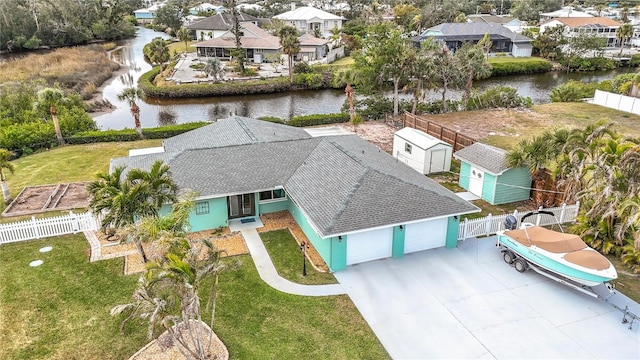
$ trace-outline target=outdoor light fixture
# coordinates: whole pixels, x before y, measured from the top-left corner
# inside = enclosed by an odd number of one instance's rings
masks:
[[[303,271],[302,275],[305,276],[307,275],[306,270],[306,249],[310,248],[309,244],[303,241],[300,245],[300,248],[303,255]]]
[[[338,236],[339,243],[340,242],[342,242],[342,236]]]
[[[403,228],[403,225],[400,225],[399,228],[401,230],[403,230],[404,226]]]

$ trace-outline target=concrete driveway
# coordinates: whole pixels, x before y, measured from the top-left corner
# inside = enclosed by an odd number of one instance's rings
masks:
[[[591,358],[614,359],[640,359],[640,324],[635,323],[632,330],[620,323],[623,314],[604,302],[552,281],[532,271],[520,274],[503,262],[492,237],[478,240],[472,239],[460,243],[457,249],[439,249],[408,255],[401,259],[389,259],[361,264],[334,273],[393,359],[491,358],[504,359],[586,359]],[[632,305],[634,313],[640,314],[640,305],[619,294],[622,299]]]

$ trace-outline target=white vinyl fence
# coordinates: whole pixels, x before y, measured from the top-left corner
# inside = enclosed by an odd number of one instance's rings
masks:
[[[94,230],[98,230],[98,221],[91,212],[76,214],[70,211],[68,215],[37,219],[34,217],[30,220],[21,221],[4,224],[0,224],[0,244],[8,243],[40,238],[56,236]]]
[[[516,210],[513,214],[506,214],[494,216],[490,214],[489,216],[470,220],[466,219],[459,224],[458,240],[464,240],[471,237],[488,236],[495,234],[498,231],[504,229],[504,222],[507,216],[512,215],[520,222],[523,216],[531,211],[520,213]],[[531,222],[536,225],[543,226],[557,224],[557,222],[564,223],[571,222],[575,220],[578,214],[580,203],[578,202],[573,205],[568,205],[564,204],[560,207],[548,208],[540,208],[539,210],[549,211],[555,214],[556,217],[544,214],[539,214],[533,217],[527,218],[527,222]]]
[[[640,98],[611,93],[606,91],[596,90],[593,100],[593,103],[602,106],[639,115],[640,115]]]

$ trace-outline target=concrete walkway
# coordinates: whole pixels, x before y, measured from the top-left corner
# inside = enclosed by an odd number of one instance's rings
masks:
[[[261,279],[274,288],[280,291],[291,294],[306,296],[324,296],[346,294],[341,284],[315,285],[305,285],[297,284],[283,278],[278,274],[262,241],[259,235],[255,229],[246,229],[241,231],[253,260],[255,264]]]

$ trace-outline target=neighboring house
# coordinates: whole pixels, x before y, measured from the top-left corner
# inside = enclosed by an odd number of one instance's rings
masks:
[[[616,37],[616,30],[622,25],[618,21],[604,17],[590,17],[588,18],[557,18],[546,21],[540,25],[540,34],[547,30],[546,29],[558,26],[563,26],[565,29],[565,35],[568,37],[572,37],[578,34],[591,34],[606,38],[607,40],[607,46],[615,46],[619,40]]]
[[[589,18],[594,16],[590,14],[585,12],[583,12],[574,10],[572,7],[568,6],[556,11],[547,13],[540,13],[539,18],[540,22],[544,22],[551,19],[560,18]]]
[[[450,169],[453,146],[422,131],[409,127],[405,127],[394,134],[392,155],[399,160],[422,174],[449,172]]]
[[[524,28],[527,24],[525,22],[515,18],[507,16],[502,16],[487,14],[472,14],[467,16],[468,22],[481,23],[493,24],[497,24],[503,26],[516,33],[521,33]]]
[[[189,13],[193,15],[197,15],[199,13],[214,12],[218,13],[225,12],[226,10],[225,6],[220,5],[216,5],[208,3],[203,3],[201,4],[191,8],[189,8]]]
[[[250,22],[244,22],[240,24],[242,29],[241,45],[246,51],[246,59],[261,63],[266,55],[279,53],[280,47],[279,38],[270,34],[256,25]],[[199,57],[214,57],[226,59],[230,58],[231,50],[236,48],[235,35],[228,30],[219,36],[202,42],[191,45],[196,48],[196,52]]]
[[[301,60],[306,62],[319,60],[323,58],[327,55],[328,45],[328,39],[323,39],[317,38],[310,34],[305,34],[299,37],[300,45],[300,52],[296,55],[296,59]]]
[[[459,185],[468,191],[493,205],[522,201],[530,198],[531,179],[529,170],[523,167],[515,168],[509,168],[506,163],[506,150],[477,142],[454,153],[453,157],[461,161]]]
[[[465,23],[444,23],[430,28],[426,30],[420,35],[413,38],[414,44],[419,47],[422,41],[429,37],[433,38],[437,41],[442,41],[446,43],[450,50],[455,51],[467,42],[471,42],[476,43],[488,33],[492,42],[491,53],[506,53],[516,57],[530,57],[532,50],[531,39],[527,37],[513,32],[505,27],[498,24],[490,23],[469,22]]]
[[[319,9],[309,6],[297,8],[292,3],[292,10],[275,16],[272,18],[283,20],[286,24],[297,28],[301,34],[310,33],[314,33],[316,29],[320,30],[324,37],[329,37],[333,28],[342,29],[343,24],[347,19]]]
[[[203,41],[219,37],[226,33],[233,25],[233,18],[231,14],[227,13],[219,13],[215,15],[195,22],[185,27],[195,32],[196,40]],[[242,13],[239,13],[238,18],[241,23],[249,22],[259,26],[260,19],[250,15]]]
[[[253,218],[266,213],[288,210],[332,271],[341,270],[352,264],[389,257],[401,257],[407,253],[439,247],[456,247],[460,215],[478,212],[478,208],[430,179],[401,163],[380,149],[355,135],[312,137],[303,129],[235,116],[162,141],[165,152],[111,159],[110,170],[124,164],[129,168],[147,169],[158,159],[169,164],[173,178],[181,190],[192,189],[199,194],[189,220],[192,231],[208,230]],[[170,205],[165,205],[160,213],[167,213]]]
[[[164,2],[160,4],[156,4],[151,6],[147,8],[139,9],[134,11],[134,15],[137,23],[140,24],[145,24],[152,23],[155,17],[157,10],[164,6]]]
[[[264,7],[258,4],[254,4],[242,3],[244,4],[239,4],[235,7],[240,11],[263,11],[264,9]]]

